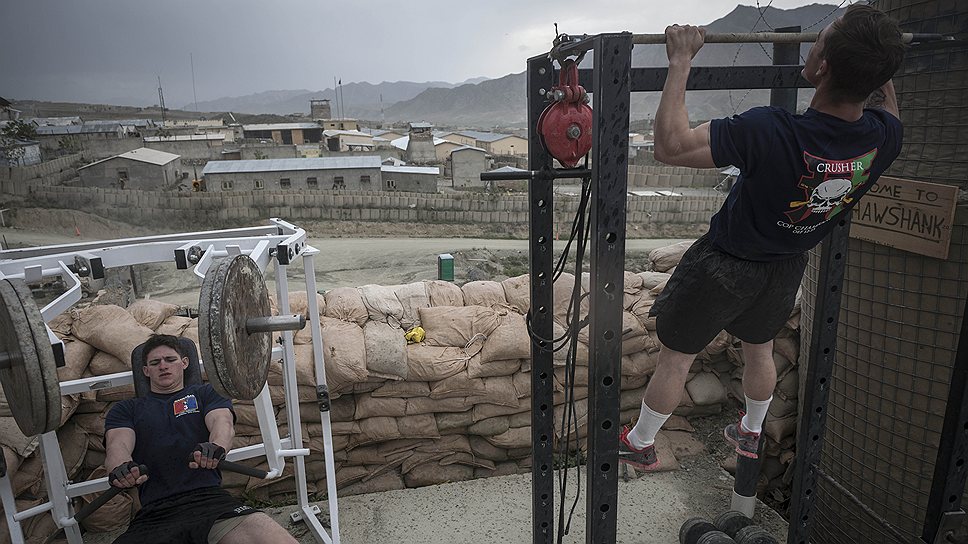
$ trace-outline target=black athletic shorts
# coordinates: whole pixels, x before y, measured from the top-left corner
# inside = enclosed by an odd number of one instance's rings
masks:
[[[664,289],[651,308],[650,315],[657,318],[656,324],[658,338],[665,346],[682,353],[697,354],[724,329],[745,342],[757,344],[768,342],[778,334],[789,317],[794,305],[807,260],[805,253],[785,260],[762,262],[740,259],[715,248],[707,236],[703,236],[686,251]]]
[[[115,540],[113,544],[162,544],[166,543],[207,544],[209,532],[217,520],[256,513],[260,511],[246,505],[219,487],[209,487],[189,491],[150,503],[141,509],[132,520],[126,532]]]

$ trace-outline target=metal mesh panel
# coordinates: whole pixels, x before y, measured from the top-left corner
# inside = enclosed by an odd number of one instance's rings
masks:
[[[884,518],[912,541],[921,534],[939,442],[968,285],[968,208],[960,206],[956,217],[948,260],[942,261],[859,240],[850,240],[842,295],[837,356],[833,373],[820,469],[875,512],[873,516],[862,511],[842,492],[822,479],[818,481],[817,509],[811,542],[853,544],[898,542],[874,517]],[[911,49],[895,80],[905,132],[904,149],[889,174],[906,178],[968,187],[968,48]],[[881,0],[876,5],[900,21],[906,31],[950,34],[964,31],[968,24],[968,2],[949,0]],[[809,346],[811,320],[814,310],[820,249],[812,251],[804,282],[802,346]]]
[[[938,47],[922,46],[909,50],[903,66],[894,77],[905,132],[902,152],[892,167],[891,175],[968,187],[968,47]],[[964,0],[878,0],[875,5],[899,21],[904,31],[960,35],[968,31],[968,6]]]
[[[947,401],[948,389],[968,286],[968,208],[961,207],[956,218],[949,260],[941,261],[855,239],[850,240],[843,292],[837,355],[829,399],[821,469],[903,533],[920,536]],[[812,543],[887,543],[896,541],[872,517],[860,511],[844,494],[821,479],[817,488],[820,494]],[[808,346],[818,274],[819,251],[813,251],[804,280],[803,346]]]

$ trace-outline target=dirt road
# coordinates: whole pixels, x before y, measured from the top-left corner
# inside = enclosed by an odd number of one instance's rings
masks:
[[[344,286],[356,287],[368,284],[391,285],[437,278],[437,255],[450,253],[455,259],[455,281],[461,283],[472,280],[499,280],[527,272],[529,241],[473,238],[335,238],[311,237],[308,243],[320,251],[314,260],[317,289],[321,291]],[[191,271],[177,270],[173,263],[139,266],[143,284],[139,296],[149,296],[175,304],[193,307],[197,305],[199,281]],[[63,229],[22,228],[0,228],[0,237],[6,247],[64,244],[93,239],[108,239],[111,231],[97,230],[98,237],[72,236]],[[629,239],[626,243],[626,269],[635,270],[641,267],[651,249],[675,243],[679,239]],[[293,291],[305,290],[305,278],[301,259],[288,268],[289,289]],[[275,292],[274,269],[267,270],[270,292]],[[564,241],[556,241],[556,254],[563,250]],[[133,235],[114,230],[118,237]],[[134,236],[147,234],[138,231]]]

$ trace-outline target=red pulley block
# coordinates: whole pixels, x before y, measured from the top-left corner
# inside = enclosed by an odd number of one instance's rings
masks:
[[[571,59],[565,61],[559,75],[559,85],[553,88],[549,94],[555,101],[546,108],[539,117],[536,127],[541,137],[545,149],[566,168],[575,168],[583,156],[589,152],[592,146],[592,110],[587,104],[587,93],[578,83],[578,70],[577,63]]]

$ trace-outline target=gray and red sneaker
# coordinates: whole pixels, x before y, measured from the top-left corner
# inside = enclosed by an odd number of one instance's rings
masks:
[[[742,426],[742,415],[737,423],[727,425],[724,430],[724,436],[728,442],[735,446],[735,451],[742,456],[753,459],[758,459],[759,442],[760,434],[744,430]]]
[[[654,444],[638,449],[632,446],[627,437],[631,430],[630,426],[624,426],[620,434],[619,452],[619,461],[627,464],[641,471],[655,471],[659,466]]]

